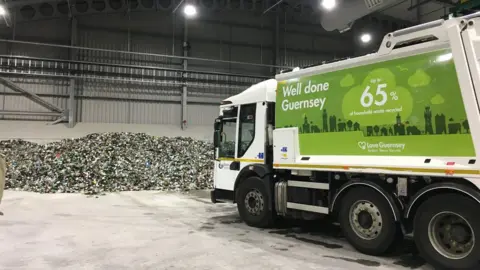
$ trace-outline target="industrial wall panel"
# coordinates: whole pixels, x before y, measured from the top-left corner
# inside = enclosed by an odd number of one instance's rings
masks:
[[[58,43],[68,44],[70,35],[70,27],[69,20],[66,16],[62,18],[54,18],[47,20],[41,20],[33,22],[29,22],[17,23],[15,26],[15,34],[17,39],[26,39],[34,41],[41,41],[45,42],[54,40]]]
[[[49,110],[26,98],[22,96],[9,96],[7,95],[0,99],[2,102],[0,109],[10,111],[40,112],[50,112]],[[0,115],[0,119],[12,119],[19,120],[23,119],[40,120],[55,120],[57,117],[33,116],[7,116],[1,117]],[[68,99],[64,98],[52,98],[44,97],[44,100],[57,105],[63,108],[67,106]]]
[[[223,24],[230,24],[228,23],[234,24],[261,25],[263,22],[264,27],[268,27],[274,21],[266,19],[262,16],[258,16],[258,13],[254,13],[250,11],[240,10],[229,10],[226,12],[219,12],[205,11],[203,18],[207,18],[211,21],[215,21],[220,22]],[[224,1],[215,1],[218,2],[226,2]]]
[[[8,49],[12,46],[4,42],[0,42],[0,54],[4,55],[9,54],[10,54],[10,50]],[[6,38],[7,39],[11,37],[8,35],[4,36],[2,36],[2,38]]]
[[[32,78],[25,77],[15,78],[10,78],[10,80],[22,88],[23,88],[36,94],[68,95],[69,84],[69,80],[61,79]]]
[[[230,46],[219,41],[218,43],[204,42],[198,42],[191,44],[191,48],[189,52],[189,56],[199,58],[218,59],[216,60],[230,61]],[[228,72],[232,66],[232,64],[227,63],[199,61],[189,61],[188,65],[190,69],[202,71],[223,72]]]
[[[175,124],[180,125],[181,121],[181,108],[180,104],[174,104],[154,102],[131,102],[130,105],[130,123],[147,124]]]
[[[85,47],[105,49],[111,50],[126,51],[128,50],[128,35],[120,32],[111,32],[99,30],[95,30],[91,28],[83,28],[79,27],[79,31],[78,44]],[[125,54],[119,53],[99,51],[81,50],[78,53],[78,58],[81,60],[95,61],[109,63],[124,64],[127,58]]]
[[[35,27],[32,27],[32,23],[20,23],[15,25],[15,35],[14,39],[25,41],[41,42],[46,43],[68,45],[70,37],[69,23],[66,18],[55,18],[57,19],[39,21],[34,23]],[[37,57],[62,59],[68,56],[68,49],[57,48],[46,46],[23,44],[13,44],[10,48],[12,55]]]
[[[216,117],[218,117],[219,111],[219,107],[214,105],[200,105],[194,104],[196,105],[190,105],[187,107],[187,111],[188,119],[187,125],[212,125],[212,129],[213,128],[213,124]]]
[[[234,42],[243,42],[247,41],[252,44],[263,44],[261,45],[272,47],[273,39],[273,32],[271,28],[265,28],[261,25],[258,25],[258,29],[251,27],[241,27],[237,26],[235,27],[231,27],[231,34],[230,39]]]
[[[128,30],[128,17],[123,13],[119,12],[117,13],[111,13],[107,14],[105,13],[91,14],[83,16],[78,16],[78,24],[84,26],[89,26],[95,28],[110,28],[112,27],[117,29],[121,29]]]
[[[446,5],[441,5],[441,4],[434,1],[431,2],[421,7],[420,17],[420,21],[423,23],[440,19],[449,14],[449,7]]]
[[[272,58],[274,53],[269,50],[260,48],[236,47],[232,46],[230,51],[231,55],[231,60],[234,61],[254,63],[261,64],[269,65],[273,64]],[[255,76],[267,76],[272,75],[272,70],[268,67],[256,66],[240,65],[236,65],[232,70],[232,72],[243,74],[249,74]]]
[[[141,12],[131,12],[130,14],[120,13],[113,13],[107,14],[103,13],[84,16],[78,16],[78,21],[79,25],[87,26],[99,29],[104,28],[108,28],[126,31],[130,30],[132,32],[145,32],[158,33],[166,35],[170,35],[174,32],[181,34],[181,30],[183,26],[183,16],[176,16],[175,23],[171,12],[151,11],[143,11]]]
[[[93,97],[118,98],[130,98],[130,90],[127,82],[114,82],[98,80],[82,80],[78,82],[78,86],[80,90],[79,94],[83,96]]]
[[[183,13],[179,16],[175,15],[170,12],[156,11],[152,12],[148,11],[146,12],[132,12],[130,15],[130,21],[128,24],[128,18],[124,17],[122,21],[124,25],[129,26],[132,32],[138,31],[143,32],[147,32],[158,33],[171,36],[172,33],[181,34],[183,25]]]
[[[64,59],[68,57],[68,49],[53,48],[55,47],[40,46],[25,44],[13,44],[10,48],[11,55],[20,56],[25,56],[34,57],[45,58]]]
[[[167,55],[182,54],[182,41],[171,38],[166,38],[155,36],[151,36],[144,34],[131,33],[131,51],[149,54],[156,54]],[[132,55],[130,64],[139,65],[161,67],[181,68],[182,60],[168,57],[145,55]]]
[[[213,98],[214,100],[227,98],[228,97],[239,93],[248,87],[242,87],[232,88],[231,86],[227,85],[222,88],[222,87],[211,88],[207,88],[189,87],[188,90],[188,96],[190,97],[209,98]]]
[[[67,108],[66,97],[68,94],[68,83],[64,80],[51,80],[27,78],[14,78],[16,79],[10,79],[20,87],[39,95],[44,99],[53,104],[63,109]],[[9,110],[30,112],[33,111],[48,111],[48,110],[34,102],[23,96],[19,96],[19,93],[14,91],[11,89],[2,85],[0,89],[0,93],[6,93],[2,101],[4,105],[2,109]]]
[[[310,65],[316,64],[320,64],[323,61],[327,60],[331,60],[335,56],[333,55],[328,56],[322,55],[313,55],[300,52],[296,52],[288,51],[285,54],[285,51],[281,51],[279,58],[279,62],[283,65],[295,67],[304,67]]]
[[[208,41],[210,42],[196,42],[191,44],[191,48],[189,52],[191,57],[202,58],[206,58],[220,60],[230,60],[230,45],[226,44],[220,40],[216,42]],[[213,62],[205,62],[203,61],[200,63],[204,65],[209,64],[207,65],[213,64],[215,69],[216,68],[217,63]],[[197,61],[194,61],[196,66],[198,64]]]
[[[116,101],[94,100],[84,99],[81,103],[81,118],[82,122],[99,123],[128,123],[128,114],[129,116],[128,108],[129,102],[125,101]]]
[[[223,41],[227,41],[231,40],[232,36],[232,29],[233,27],[227,24],[223,24],[219,22],[203,21],[199,21],[201,22],[196,22],[188,23],[188,34],[191,39],[196,40],[194,39],[214,40]],[[182,34],[183,32],[178,33]]]
[[[305,35],[296,33],[289,33],[287,32],[284,36],[282,43],[283,47],[285,47],[291,49],[306,49],[313,50],[313,36],[309,35]]]
[[[181,107],[179,103],[172,103],[136,101],[110,101],[85,99],[82,102],[81,116],[82,122],[97,123],[123,123],[146,124],[179,124],[181,120]]]
[[[325,51],[326,56],[327,55],[333,55],[331,54],[340,55],[349,55],[350,52],[351,54],[351,42],[347,42],[350,40],[348,39],[334,39],[330,38],[327,36],[313,36],[312,39],[312,46],[311,48],[316,51]]]
[[[133,100],[147,100],[159,102],[159,101],[174,102],[179,102],[181,94],[181,87],[177,86],[176,87],[157,84],[129,84],[128,89],[130,94],[129,98]]]
[[[22,96],[8,96],[8,94],[5,98],[5,102],[4,107],[5,110],[14,111],[26,111],[30,112],[34,111],[39,112],[48,112],[48,109],[47,109],[32,101]],[[52,102],[52,98],[45,98],[46,101]]]

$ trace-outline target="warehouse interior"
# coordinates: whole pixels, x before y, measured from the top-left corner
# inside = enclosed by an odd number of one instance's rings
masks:
[[[32,140],[58,136],[57,127],[42,125],[54,122],[75,130],[100,128],[96,124],[101,123],[103,128],[134,130],[137,126],[128,128],[124,125],[146,125],[142,130],[154,132],[164,126],[178,134],[186,134],[206,139],[211,137],[211,125],[218,112],[218,104],[222,99],[240,92],[253,84],[269,78],[283,70],[317,64],[327,61],[366,54],[375,51],[386,33],[445,16],[451,6],[445,1],[399,1],[356,20],[351,30],[341,33],[337,30],[327,31],[322,27],[321,15],[328,12],[315,1],[201,1],[195,2],[197,13],[192,19],[184,15],[181,1],[160,1],[78,1],[74,2],[14,1],[7,3],[8,11],[0,31],[1,73],[6,80],[2,85],[0,108],[2,124],[14,125],[20,120],[23,131],[30,125],[40,138],[27,138]],[[1,129],[0,138],[5,139],[28,135],[11,134],[12,129]],[[25,90],[50,104],[45,106],[26,97]],[[372,40],[364,45],[359,38],[363,32],[371,34]],[[337,23],[348,23],[348,14],[344,14],[345,20]]]
[[[386,259],[362,255],[336,237],[337,229],[328,227],[325,231],[299,225],[273,230],[254,230],[239,222],[235,205],[211,205],[207,191],[212,184],[211,146],[214,122],[218,115],[221,101],[280,73],[374,53],[387,33],[428,22],[473,13],[480,9],[480,1],[471,0],[141,0],[12,0],[0,2],[0,155],[6,155],[4,200],[0,191],[0,242],[0,254],[7,254],[0,262],[0,269],[213,269],[349,269],[431,269],[413,250]],[[120,182],[107,188],[108,171],[114,173]],[[67,168],[83,157],[85,163],[79,170]],[[96,157],[114,168],[95,167]],[[28,147],[36,151],[28,161],[25,152]],[[73,144],[81,154],[66,154]],[[171,150],[159,156],[151,148]],[[124,151],[121,162],[111,156]],[[127,151],[114,143],[131,144]],[[161,183],[144,184],[154,178],[161,179]],[[98,172],[97,176],[84,176],[90,171]],[[142,166],[121,167],[135,162]],[[159,172],[172,171],[168,176]],[[175,184],[167,183],[175,177]],[[73,183],[82,177],[82,183]]]

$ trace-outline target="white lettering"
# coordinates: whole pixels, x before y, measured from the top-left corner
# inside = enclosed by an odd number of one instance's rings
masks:
[[[292,91],[293,85],[292,85],[285,87],[284,85],[283,89],[283,93],[284,97],[289,96],[290,96]]]
[[[314,99],[298,101],[293,101],[291,102],[287,99],[283,100],[281,106],[283,111],[296,110],[298,110],[306,108],[318,108],[322,110],[325,104],[326,98],[316,98]]]
[[[288,100],[286,99],[282,101],[282,105],[280,106],[282,106],[282,110],[285,111],[289,110],[288,109]]]
[[[307,86],[305,87],[304,92],[307,94],[323,91],[327,91],[329,87],[329,83],[328,82],[316,84],[311,85],[311,81],[309,81]]]
[[[366,150],[370,152],[378,152],[376,151],[385,152],[397,152],[402,151],[405,149],[406,145],[405,143],[383,143],[385,142],[374,143],[358,142],[358,145],[361,149]]]
[[[293,86],[295,85],[290,85],[286,87],[285,86],[281,87],[283,88],[283,93],[284,97],[291,96],[296,96],[301,94],[302,84],[300,82],[296,84],[296,87]]]

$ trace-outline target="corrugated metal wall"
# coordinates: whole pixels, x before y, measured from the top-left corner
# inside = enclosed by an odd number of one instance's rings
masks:
[[[82,122],[107,123],[180,124],[182,111],[181,102],[182,89],[178,71],[165,71],[108,66],[107,64],[132,65],[148,67],[182,69],[182,60],[150,55],[131,55],[106,51],[75,50],[74,55],[70,55],[68,48],[58,48],[38,45],[8,44],[0,42],[0,53],[5,56],[21,56],[85,61],[105,64],[101,66],[82,64],[81,68],[94,76],[101,73],[104,79],[74,78],[76,101],[76,120]],[[247,11],[227,11],[213,14],[206,14],[188,23],[189,56],[203,58],[271,65],[304,66],[340,57],[352,55],[351,34],[325,33],[318,24],[311,24],[311,18],[293,14],[266,15],[262,16]],[[77,16],[76,45],[84,47],[167,55],[182,56],[183,16],[175,17],[169,12],[147,12],[96,14]],[[262,80],[261,76],[270,77],[279,71],[268,67],[188,60],[188,69],[208,72],[212,74],[189,74],[191,80],[188,84],[187,125],[211,125],[218,112],[217,102],[226,97],[238,93],[253,84]],[[48,20],[16,23],[14,29],[0,29],[2,38],[69,45],[72,34],[68,17]],[[39,76],[33,77],[6,74],[20,86],[39,94],[45,99],[63,108],[68,108],[69,79],[54,77]],[[14,95],[10,90],[0,87],[0,110],[31,111],[45,110],[22,96]],[[114,81],[120,72],[137,79],[130,81]],[[144,76],[163,77],[161,81],[143,81]],[[45,117],[20,116],[13,119],[50,119]],[[38,60],[27,65],[47,65],[47,62]],[[248,74],[244,76],[228,76],[215,73]]]

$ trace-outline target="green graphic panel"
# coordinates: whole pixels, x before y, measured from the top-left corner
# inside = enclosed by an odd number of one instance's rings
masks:
[[[454,65],[450,52],[445,50],[432,52],[384,62],[286,81],[279,82],[277,89],[276,112],[276,127],[298,127],[300,134],[300,151],[302,155],[373,155],[416,156],[476,156]]]

